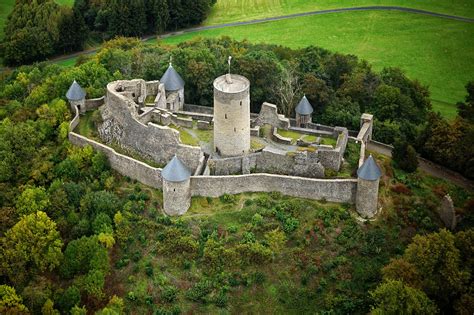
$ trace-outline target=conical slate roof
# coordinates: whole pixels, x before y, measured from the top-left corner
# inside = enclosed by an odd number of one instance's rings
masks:
[[[176,155],[175,155],[171,161],[166,165],[162,172],[162,176],[166,181],[175,182],[181,182],[186,180],[190,178],[191,174],[189,170],[187,168],[179,159]]]
[[[184,82],[184,81],[171,64],[170,65],[167,70],[162,77],[160,81],[162,83],[165,85],[165,90],[168,91],[176,91],[184,88],[185,83]]]
[[[303,96],[303,97],[297,106],[295,110],[297,111],[295,112],[301,115],[309,115],[313,113],[313,108],[306,97],[307,96]]]
[[[78,83],[74,80],[66,94],[67,99],[70,101],[78,101],[84,99],[86,95],[86,93]]]
[[[382,176],[381,171],[379,167],[373,158],[371,154],[359,169],[358,169],[357,173],[358,177],[365,180],[369,180],[373,181],[378,179]]]

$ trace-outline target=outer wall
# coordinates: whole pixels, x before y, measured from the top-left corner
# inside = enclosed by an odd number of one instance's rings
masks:
[[[240,156],[249,152],[250,148],[250,99],[249,88],[239,93],[227,93],[214,89],[214,148],[222,157]]]
[[[191,200],[190,179],[182,182],[170,182],[163,179],[163,208],[166,214],[171,216],[180,215],[184,214],[190,208]]]

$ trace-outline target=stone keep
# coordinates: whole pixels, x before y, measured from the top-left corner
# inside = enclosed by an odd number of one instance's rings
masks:
[[[357,171],[358,179],[356,198],[356,210],[362,217],[366,218],[370,218],[374,217],[377,211],[378,201],[378,196],[379,182],[381,175],[381,171],[379,167],[376,163],[371,154],[369,157]]]
[[[74,108],[76,105],[79,109],[81,114],[86,113],[85,102],[86,93],[78,83],[74,80],[67,92],[66,95],[67,98],[70,103],[72,109],[74,112]]]
[[[165,213],[171,216],[182,215],[187,212],[191,204],[190,172],[183,163],[179,160],[177,156],[174,157],[166,166],[162,171],[163,185],[163,208]]]
[[[214,150],[220,155],[224,157],[240,156],[248,153],[250,149],[250,82],[243,76],[232,74],[228,74],[218,77],[214,82]]]

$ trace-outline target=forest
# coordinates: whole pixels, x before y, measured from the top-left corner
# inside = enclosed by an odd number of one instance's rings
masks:
[[[244,75],[251,81],[252,110],[257,111],[263,101],[276,103],[281,113],[290,114],[304,92],[315,108],[314,121],[358,130],[360,113],[369,112],[375,115],[375,139],[417,151],[472,178],[474,103],[473,83],[467,84],[469,96],[459,102],[459,114],[455,121],[448,122],[431,111],[428,90],[416,81],[409,80],[401,70],[390,68],[376,73],[368,63],[354,56],[337,54],[315,47],[294,50],[279,46],[254,44],[224,38],[191,41],[178,46],[146,45],[134,38],[118,38],[106,43],[96,56],[79,58],[75,67],[65,69],[53,64],[39,63],[3,72],[0,88],[0,313],[69,314],[103,314],[146,313],[161,314],[237,312],[251,313],[394,314],[458,313],[471,314],[474,308],[472,271],[474,267],[474,195],[446,181],[428,176],[381,155],[374,155],[384,172],[380,190],[381,213],[376,221],[358,222],[351,206],[291,198],[276,194],[225,195],[220,198],[194,198],[189,214],[181,218],[172,218],[162,215],[162,193],[114,173],[104,155],[89,148],[73,147],[67,138],[71,113],[64,95],[74,79],[84,87],[88,98],[103,96],[107,82],[119,79],[143,78],[156,81],[165,72],[171,55],[174,66],[186,82],[186,98],[188,103],[212,106],[212,80],[227,70],[227,57],[233,55],[232,72]],[[436,211],[446,193],[451,195],[458,215],[462,218],[454,231],[446,230]]]
[[[82,0],[74,1],[73,7],[58,4],[53,0],[18,0],[8,18],[4,28],[5,37],[0,47],[0,52],[5,65],[14,66],[43,60],[47,57],[83,50],[85,43],[99,43],[118,35],[129,36],[138,36],[159,34],[167,30],[174,30],[198,24],[204,20],[215,0]]]

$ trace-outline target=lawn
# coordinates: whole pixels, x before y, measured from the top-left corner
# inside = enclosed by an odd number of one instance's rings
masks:
[[[420,0],[416,1],[410,0],[361,0],[357,1],[353,0],[278,0],[218,0],[204,24],[211,25],[226,23],[237,21],[243,21],[298,13],[321,10],[341,8],[369,6],[377,5],[392,6],[399,6],[424,10],[453,15],[468,17],[474,17],[474,6],[471,1],[467,0]]]
[[[267,42],[297,48],[313,45],[348,54],[353,54],[367,60],[378,70],[388,66],[400,67],[413,79],[418,79],[424,84],[429,85],[435,111],[440,111],[446,118],[453,118],[456,113],[455,103],[464,99],[465,93],[464,85],[474,77],[474,24],[400,12],[355,12],[303,17],[259,24],[210,30],[180,35],[162,40],[168,44],[176,44],[198,36],[207,37],[215,37],[226,35],[240,40],[247,39],[253,42]]]

